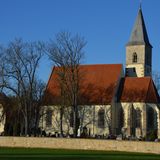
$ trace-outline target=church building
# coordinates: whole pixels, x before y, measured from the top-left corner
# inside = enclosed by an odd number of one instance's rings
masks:
[[[121,135],[128,137],[146,137],[151,132],[155,132],[160,139],[160,106],[159,108],[160,101],[158,93],[152,78],[152,46],[149,40],[141,8],[140,8],[128,43],[126,45],[126,65],[123,71],[123,64],[104,64],[82,65],[80,67],[80,71],[84,74],[83,79],[80,84],[80,90],[83,101],[80,102],[78,114],[79,116],[79,128],[85,128],[87,135],[91,137],[113,135]],[[40,127],[48,134],[60,133],[60,113],[58,99],[60,96],[60,88],[57,82],[57,73],[58,67],[54,67],[46,88],[46,96],[49,99],[43,108],[44,113],[40,122]],[[71,122],[71,114],[69,108],[65,108],[65,113],[67,113],[63,118],[63,131],[65,136],[73,134],[73,130]]]

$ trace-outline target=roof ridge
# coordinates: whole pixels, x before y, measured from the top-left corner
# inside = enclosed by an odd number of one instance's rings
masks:
[[[151,77],[124,77],[127,79],[151,79]]]
[[[47,90],[49,84],[54,71],[56,67],[57,66],[53,66],[52,69],[51,73],[46,86],[45,91]]]
[[[123,64],[80,64],[79,66],[81,67],[82,66],[123,66]],[[59,66],[53,66],[56,68],[62,68]]]

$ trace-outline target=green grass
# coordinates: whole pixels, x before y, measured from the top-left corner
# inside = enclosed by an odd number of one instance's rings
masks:
[[[150,154],[137,153],[117,152],[112,151],[108,152],[102,151],[91,151],[75,150],[71,150],[51,149],[41,149],[19,148],[0,148],[0,160],[33,160],[31,159],[42,160],[46,159],[49,160],[160,160],[160,155]]]

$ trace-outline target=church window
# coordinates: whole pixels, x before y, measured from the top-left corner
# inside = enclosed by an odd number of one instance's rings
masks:
[[[104,119],[105,117],[105,113],[104,109],[100,109],[98,112],[98,127],[100,128],[104,128],[105,119]]]
[[[137,53],[135,52],[134,51],[132,61],[133,63],[137,63]]]
[[[136,128],[141,128],[141,113],[140,109],[136,109]]]
[[[121,129],[124,125],[124,112],[123,108],[120,108],[119,113],[119,125]]]
[[[73,110],[70,114],[70,127],[73,127],[74,115]]]
[[[53,111],[50,109],[49,108],[46,112],[46,126],[49,127],[52,125],[52,117]]]
[[[147,115],[147,129],[150,130],[154,129],[154,112],[153,108],[149,107],[151,108],[148,108]]]
[[[129,118],[130,122],[130,125],[132,129],[135,127],[135,110],[133,106],[130,108],[130,120]]]

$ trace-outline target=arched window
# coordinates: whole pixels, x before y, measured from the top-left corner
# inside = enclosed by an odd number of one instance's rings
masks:
[[[132,61],[133,63],[137,63],[137,53],[135,52],[134,51]]]
[[[75,119],[74,115],[75,117],[74,113],[75,114],[72,110],[70,113],[69,122],[70,127],[74,127],[74,119],[75,121],[74,117]],[[76,120],[76,128],[78,129],[80,125],[80,120],[79,115],[77,115]]]
[[[47,127],[51,127],[52,125],[52,117],[53,111],[50,109],[49,108],[46,112],[46,125]]]
[[[154,112],[153,108],[149,107],[151,108],[148,108],[147,115],[147,129],[150,130],[154,129]]]
[[[136,120],[136,128],[141,128],[141,113],[140,109],[136,109],[136,118],[135,116]]]
[[[133,104],[130,109],[130,117],[129,122],[130,120],[129,124],[130,122],[130,127],[133,128],[135,128],[135,110],[133,106]]]
[[[123,108],[120,108],[119,111],[119,125],[121,129],[124,125],[124,112]]]
[[[70,120],[69,118],[70,126],[71,127],[73,127],[74,115],[73,110],[70,114]]]
[[[105,116],[104,118],[105,114],[105,113],[104,109],[100,109],[98,112],[98,127],[100,128],[104,128],[105,118],[104,120]]]

